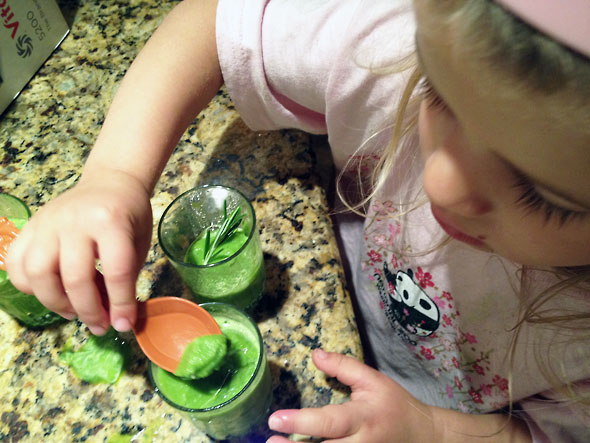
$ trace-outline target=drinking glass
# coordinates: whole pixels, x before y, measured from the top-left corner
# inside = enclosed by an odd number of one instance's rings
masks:
[[[167,207],[160,220],[158,230],[159,242],[164,252],[199,303],[210,302],[218,302],[229,303],[243,309],[250,310],[262,296],[265,279],[265,270],[261,245],[254,210],[249,200],[239,191],[229,187],[214,185],[209,185],[194,188],[181,194]],[[224,219],[224,210],[228,215],[239,206],[242,217],[241,227],[247,236],[246,242],[230,256],[220,261],[204,265],[199,265],[187,262],[187,253],[191,244],[208,229],[219,229]]]
[[[206,303],[200,305],[211,313],[228,339],[229,345],[228,353],[220,367],[211,375],[203,379],[188,380],[177,377],[150,362],[148,372],[150,379],[158,394],[168,403],[190,419],[198,429],[219,440],[246,435],[254,427],[267,418],[272,400],[272,383],[261,334],[255,322],[243,311],[225,303]]]

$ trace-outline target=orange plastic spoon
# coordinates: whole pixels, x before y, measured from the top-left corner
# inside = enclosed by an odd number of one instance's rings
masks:
[[[138,316],[134,330],[138,344],[147,357],[158,366],[170,372],[174,373],[185,349],[188,344],[197,337],[203,335],[222,334],[221,329],[209,312],[195,303],[185,299],[176,297],[160,297],[151,299],[139,304]]]

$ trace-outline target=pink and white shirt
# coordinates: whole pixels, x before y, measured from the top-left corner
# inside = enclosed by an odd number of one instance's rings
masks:
[[[425,203],[410,211],[405,211],[421,199],[422,166],[417,140],[409,140],[399,151],[395,167],[379,194],[372,200],[365,222],[341,221],[343,253],[350,264],[353,287],[375,365],[423,402],[470,413],[487,413],[507,407],[510,366],[507,355],[519,311],[520,267],[498,256],[455,242],[436,248],[446,237]],[[406,0],[220,0],[217,17],[217,41],[219,57],[226,86],[244,121],[254,130],[296,128],[328,136],[336,168],[341,169],[362,152],[376,155],[390,140],[389,124],[408,74],[395,63],[413,52],[414,26],[411,4]],[[561,399],[539,370],[537,358],[546,359],[567,381],[578,382],[579,390],[588,390],[590,345],[570,339],[571,332],[526,324],[522,329],[512,366],[512,396],[515,412],[527,420],[535,441],[585,441],[590,437],[589,410],[574,402],[547,402]],[[588,294],[573,293],[551,302],[556,309],[565,307],[588,310],[590,304]],[[540,290],[552,280],[536,272],[531,288]]]

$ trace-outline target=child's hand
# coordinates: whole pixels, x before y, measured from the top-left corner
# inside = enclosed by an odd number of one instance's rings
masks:
[[[340,405],[330,405],[319,408],[309,408],[298,410],[278,410],[269,417],[269,427],[273,430],[289,434],[293,433],[325,438],[341,442],[391,442],[434,441],[433,424],[430,408],[412,397],[409,393],[388,377],[353,358],[335,353],[327,353],[318,349],[313,352],[312,356],[315,367],[352,388],[351,401]],[[272,436],[267,443],[282,443],[290,441],[284,437]]]
[[[111,324],[118,330],[129,330],[136,318],[135,282],[148,250],[152,231],[152,216],[148,193],[144,186],[130,175],[117,171],[109,171],[99,176],[83,177],[77,185],[42,208],[31,218],[10,248],[7,260],[7,267],[12,283],[23,292],[32,293],[48,308],[69,319],[77,317],[89,327],[92,333],[100,335],[106,331]],[[105,310],[96,282],[96,259],[100,259],[108,294],[108,305]]]

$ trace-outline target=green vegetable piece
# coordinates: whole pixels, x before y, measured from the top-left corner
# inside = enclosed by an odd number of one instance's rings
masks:
[[[88,340],[78,351],[73,351],[70,344],[66,343],[60,354],[60,360],[70,366],[77,377],[90,383],[106,383],[113,384],[118,380],[125,366],[129,352],[125,342],[120,339],[115,330],[111,328],[104,336],[92,336]]]
[[[243,219],[240,215],[241,208],[237,206],[229,216],[227,212],[227,201],[224,201],[224,216],[221,226],[215,230],[208,228],[203,235],[198,238],[190,245],[186,255],[185,260],[189,263],[200,265],[206,265],[212,263],[218,262],[232,255],[232,253],[224,252],[224,246],[232,241],[234,234],[238,231]]]
[[[206,335],[195,338],[185,349],[180,362],[174,374],[179,377],[187,379],[193,379],[204,378],[212,374],[220,365],[228,351],[228,341],[225,335],[219,334],[213,335]]]
[[[189,247],[185,258],[185,262],[197,265],[203,265],[215,263],[222,261],[236,253],[244,244],[249,239],[244,229],[238,228],[231,233],[216,249],[211,255],[209,261],[205,263],[205,256],[207,237],[211,231],[207,230],[205,235],[202,235],[195,240]],[[212,231],[215,236],[217,231]]]

